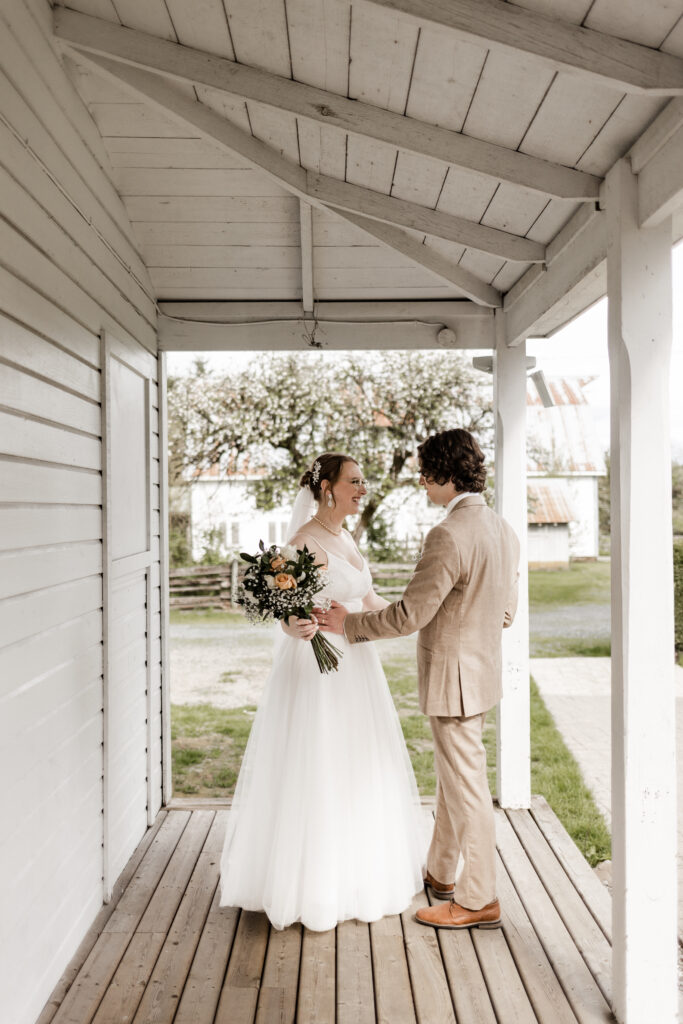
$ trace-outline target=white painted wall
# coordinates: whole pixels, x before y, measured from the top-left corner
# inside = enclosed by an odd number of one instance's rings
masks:
[[[280,507],[269,511],[259,510],[245,480],[223,480],[202,479],[193,481],[190,491],[190,502],[192,533],[192,557],[199,561],[203,555],[209,530],[218,529],[223,537],[222,550],[226,556],[242,551],[251,552],[257,550],[260,539],[267,543],[284,543],[291,512],[290,507]]]
[[[598,480],[598,476],[569,476],[564,478],[569,495],[571,507],[577,519],[569,524],[569,555],[576,558],[596,558],[599,554]]]
[[[161,746],[159,620],[159,479],[155,315],[146,272],[132,243],[126,214],[105,172],[107,159],[96,129],[50,44],[51,10],[47,0],[3,4],[0,10],[0,61],[4,74],[0,96],[0,557],[0,768],[5,796],[0,845],[0,1017],[15,1024],[32,1024],[101,905],[103,896],[104,699],[132,710],[110,747],[129,768],[116,779],[121,811],[106,852],[111,872],[120,870],[161,802]],[[138,452],[149,445],[149,587],[139,585],[143,572],[115,588],[109,606],[110,648],[119,660],[119,670],[104,680],[101,352],[100,331],[107,331],[112,351],[132,364],[149,383],[150,413],[144,440],[138,418],[135,439]],[[145,650],[151,656],[146,678],[128,671],[130,658],[139,670]],[[134,736],[135,755],[126,750],[125,728]],[[117,644],[124,634],[129,647]]]
[[[528,560],[530,566],[541,564],[547,565],[556,564],[568,564],[570,552],[569,529],[567,524],[529,524],[528,529]]]

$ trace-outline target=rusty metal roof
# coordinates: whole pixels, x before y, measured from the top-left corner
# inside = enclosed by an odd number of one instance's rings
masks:
[[[562,524],[574,521],[576,517],[572,508],[566,484],[561,478],[547,478],[542,480],[529,481],[527,489],[528,501],[528,508],[527,519],[529,524]]]
[[[534,381],[530,377],[527,384],[527,472],[533,475],[552,473],[558,475],[604,475],[606,471],[604,454],[597,432],[592,409],[587,400],[582,388],[593,379],[586,377],[548,377],[545,382],[556,405],[549,408],[543,406]]]

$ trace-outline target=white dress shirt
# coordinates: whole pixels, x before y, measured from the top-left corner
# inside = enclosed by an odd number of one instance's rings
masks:
[[[454,497],[446,506],[446,514],[450,513],[451,510],[463,499],[470,496],[476,496],[476,492],[461,492]]]

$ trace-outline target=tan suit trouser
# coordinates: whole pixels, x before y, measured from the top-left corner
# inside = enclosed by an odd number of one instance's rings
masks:
[[[434,830],[427,860],[428,871],[438,882],[449,883],[455,879],[460,853],[465,864],[455,886],[454,900],[460,905],[473,910],[481,909],[496,898],[495,861],[495,826],[493,805],[487,781],[486,756],[482,736],[486,713],[468,717],[429,717],[434,740],[435,765],[437,780],[437,798]]]

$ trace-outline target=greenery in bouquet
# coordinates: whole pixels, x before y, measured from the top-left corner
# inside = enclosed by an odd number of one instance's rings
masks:
[[[325,566],[316,563],[314,556],[305,545],[301,550],[291,545],[266,547],[260,540],[258,553],[254,555],[242,553],[241,558],[248,566],[238,593],[237,602],[244,607],[248,620],[253,623],[287,619],[291,616],[310,619],[315,602],[314,598],[328,583],[328,575]],[[320,671],[326,673],[337,669],[341,654],[319,630],[314,636],[311,643]],[[320,599],[319,604],[324,607],[324,601]]]

